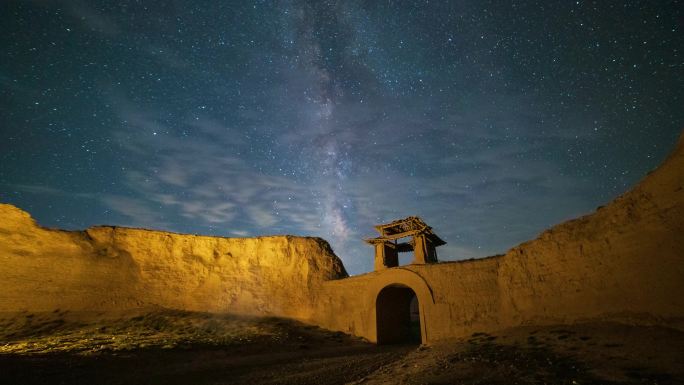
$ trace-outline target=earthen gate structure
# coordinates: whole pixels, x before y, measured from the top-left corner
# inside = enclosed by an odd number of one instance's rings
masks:
[[[53,312],[57,309],[107,313],[149,307],[291,318],[379,342],[391,342],[400,330],[391,322],[414,293],[418,302],[421,340],[426,343],[483,332],[495,332],[513,326],[564,324],[597,320],[684,329],[684,230],[684,137],[672,155],[634,188],[592,214],[554,226],[534,239],[514,247],[502,255],[479,259],[438,263],[433,249],[441,240],[417,219],[379,226],[380,237],[370,243],[376,247],[376,271],[350,278],[326,241],[319,238],[276,236],[249,238],[221,238],[107,226],[78,231],[64,231],[39,227],[29,214],[11,205],[0,205],[0,312]],[[393,252],[414,250],[416,263],[398,267]],[[408,246],[396,241],[409,233]]]
[[[430,287],[424,279],[417,274],[418,280],[406,277],[400,279],[402,274],[393,273],[389,282],[380,287],[374,286],[375,292],[369,297],[375,299],[375,342],[382,343],[404,342],[408,339],[422,341],[427,339],[427,320],[426,315],[434,301]],[[397,268],[399,264],[398,253],[413,251],[414,257],[412,264],[417,265],[429,264],[438,262],[436,247],[446,244],[420,217],[412,216],[383,224],[374,226],[380,236],[364,240],[374,247],[375,255],[374,263],[375,271],[379,272],[389,268]],[[417,325],[412,324],[409,313],[414,299],[417,299],[418,318]],[[412,332],[414,327],[418,329],[419,335],[415,336]],[[398,242],[404,238],[411,238],[406,242]],[[415,275],[411,270],[404,270]]]
[[[418,217],[411,216],[406,218],[398,220],[385,224],[376,225],[375,229],[380,233],[379,237],[366,239],[365,242],[374,246],[375,250],[375,256],[374,267],[376,271],[384,269],[398,266],[399,262],[398,253],[413,251],[414,255],[413,264],[435,263],[438,261],[436,251],[436,247],[446,244],[442,239],[438,237],[426,223]],[[411,237],[411,241],[399,243],[398,239]]]

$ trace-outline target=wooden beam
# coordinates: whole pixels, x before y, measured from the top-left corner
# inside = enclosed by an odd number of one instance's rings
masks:
[[[405,232],[393,234],[379,237],[375,238],[366,239],[365,241],[368,243],[375,243],[385,241],[385,240],[390,241],[406,237],[413,236],[420,233],[422,231],[418,230],[413,230]]]

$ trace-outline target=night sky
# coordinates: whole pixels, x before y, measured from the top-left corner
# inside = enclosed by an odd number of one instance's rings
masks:
[[[464,259],[501,253],[558,222],[589,213],[624,192],[664,160],[684,126],[683,6],[677,1],[372,1],[4,1],[0,6],[0,200],[28,211],[44,226],[72,229],[108,224],[223,236],[286,234],[319,236],[327,239],[353,275],[371,270],[373,251],[361,238],[375,236],[372,225],[411,215],[421,216],[448,244],[438,249],[440,259]]]

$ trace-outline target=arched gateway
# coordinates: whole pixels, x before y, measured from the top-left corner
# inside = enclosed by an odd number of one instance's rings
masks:
[[[421,343],[428,342],[430,325],[428,319],[434,305],[434,300],[431,289],[422,277],[417,273],[407,268],[400,267],[381,271],[371,287],[372,292],[369,298],[373,300],[372,306],[374,315],[375,333],[370,339],[380,344],[401,343]]]
[[[409,287],[402,285],[390,285],[381,290],[376,299],[376,316],[377,344],[405,343],[422,343],[422,336],[420,318],[420,308],[416,293]]]

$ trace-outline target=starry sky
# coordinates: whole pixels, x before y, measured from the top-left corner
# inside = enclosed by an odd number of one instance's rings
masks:
[[[448,244],[438,249],[440,260],[454,260],[499,254],[556,223],[591,212],[629,189],[667,156],[684,126],[683,5],[678,1],[380,1],[47,1],[8,1],[0,3],[0,201],[26,209],[44,226],[74,229],[109,224],[220,236],[283,234],[321,236],[329,241],[352,275],[372,270],[373,249],[361,240],[375,235],[372,225],[411,215],[421,216]]]

